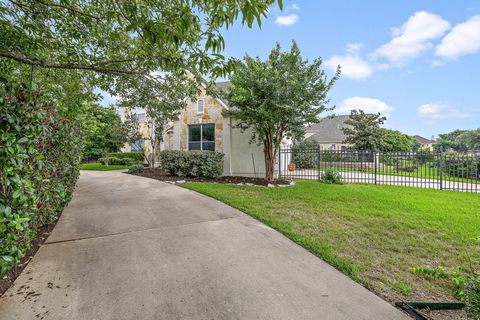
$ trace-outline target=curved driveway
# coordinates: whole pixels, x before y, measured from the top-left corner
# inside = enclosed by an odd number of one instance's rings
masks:
[[[0,300],[0,319],[74,319],[97,320],[204,319],[356,319],[370,319],[392,320],[408,319],[401,312],[277,232],[237,210],[217,201],[189,190],[154,180],[116,172],[104,172],[84,171],[81,175],[73,200],[64,212],[53,232],[15,283]]]

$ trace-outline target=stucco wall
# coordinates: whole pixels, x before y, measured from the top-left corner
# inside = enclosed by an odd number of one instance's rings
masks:
[[[237,128],[231,128],[231,135],[230,170],[231,175],[255,177],[265,177],[265,166],[263,150],[263,146],[255,143],[249,143],[251,136],[251,130],[247,130],[243,132]]]

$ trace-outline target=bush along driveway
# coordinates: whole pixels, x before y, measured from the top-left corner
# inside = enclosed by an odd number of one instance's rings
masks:
[[[480,269],[480,251],[477,243],[480,227],[480,195],[455,192],[393,186],[355,185],[330,185],[309,181],[299,181],[295,186],[284,188],[266,188],[198,183],[188,183],[185,187],[216,198],[245,212],[281,232],[354,279],[389,301],[408,300],[433,301],[456,301],[460,296],[453,283],[451,274],[462,275],[462,269]]]
[[[19,278],[0,300],[0,319],[7,319],[143,319],[329,319],[380,319],[395,320],[408,319],[405,315],[383,300],[266,225],[221,202],[192,191],[155,180],[117,172],[83,171],[72,201],[62,215],[55,229]]]

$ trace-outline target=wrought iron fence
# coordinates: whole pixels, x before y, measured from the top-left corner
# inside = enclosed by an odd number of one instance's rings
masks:
[[[474,151],[461,153],[455,152],[428,151],[410,152],[383,152],[364,150],[355,150],[347,148],[341,149],[323,149],[319,146],[315,148],[289,147],[280,149],[278,163],[279,178],[288,179],[300,179],[321,180],[325,171],[332,170],[340,173],[345,183],[365,183],[406,186],[470,192],[480,192],[480,152]]]

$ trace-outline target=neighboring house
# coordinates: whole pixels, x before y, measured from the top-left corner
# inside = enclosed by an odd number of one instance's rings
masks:
[[[121,150],[123,152],[143,152],[148,159],[152,159],[152,150],[150,140],[150,136],[149,131],[150,129],[146,120],[146,115],[143,109],[138,108],[133,110],[132,114],[137,120],[139,124],[140,128],[140,132],[143,138],[139,140],[135,143],[131,145],[126,142],[124,146]],[[125,115],[122,110],[121,115],[122,122],[125,121]]]
[[[345,121],[349,119],[349,115],[339,115],[334,117],[328,117],[321,119],[319,123],[313,124],[306,128],[305,139],[309,140],[313,140],[317,142],[322,149],[339,150],[343,150],[351,145],[344,143],[346,137],[342,130],[342,128],[346,127]]]
[[[428,139],[418,135],[415,135],[414,138],[420,143],[422,147],[427,148],[431,150],[433,150],[433,145],[434,145],[436,141],[432,139]]]
[[[206,83],[203,83],[196,101],[188,101],[187,106],[179,115],[177,119],[172,119],[163,139],[161,150],[206,150],[222,152],[224,156],[223,175],[233,176],[265,177],[265,167],[263,147],[251,142],[251,131],[248,130],[244,132],[235,127],[235,118],[229,113],[230,107],[226,101],[206,94]],[[223,89],[230,87],[230,82],[219,82],[216,87]],[[145,141],[145,148],[148,155],[149,141]],[[130,151],[128,144],[123,151]],[[288,144],[288,140],[283,143]]]

